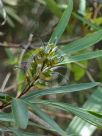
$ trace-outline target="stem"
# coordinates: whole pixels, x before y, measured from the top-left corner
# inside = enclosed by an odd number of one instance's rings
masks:
[[[35,77],[37,78],[33,80],[30,84],[31,85],[29,85],[23,90],[21,94],[16,97],[19,98],[26,94],[30,89],[33,85],[34,83],[39,77]]]

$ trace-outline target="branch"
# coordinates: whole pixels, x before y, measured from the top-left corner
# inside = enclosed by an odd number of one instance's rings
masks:
[[[32,121],[36,122],[35,121],[40,124],[44,126],[49,129],[52,129],[50,125],[46,122],[33,113],[30,111],[29,112],[29,117]]]
[[[24,48],[21,44],[11,43],[5,43],[7,42],[1,43],[0,41],[0,47],[7,48],[20,48],[25,49],[25,46]]]
[[[72,119],[74,117],[70,114],[58,113],[53,111],[49,111],[45,109],[43,109],[45,112],[52,116],[56,116],[60,118]]]
[[[20,49],[18,48],[22,49],[26,49],[26,44],[22,44],[12,43],[6,43],[8,42],[1,43],[0,41],[0,47],[7,48],[13,48]],[[61,45],[59,46],[67,44],[74,41],[78,39],[80,37],[76,37],[71,39],[70,39],[58,42],[57,45]],[[39,43],[36,42],[36,43],[29,44],[31,45],[27,48],[30,49],[36,49],[41,46],[41,43],[37,42]],[[47,44],[47,43],[46,42],[46,44]]]

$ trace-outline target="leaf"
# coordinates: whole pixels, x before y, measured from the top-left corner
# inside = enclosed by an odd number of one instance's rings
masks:
[[[8,103],[12,100],[12,96],[9,96],[11,95],[4,93],[6,92],[0,92],[0,101],[3,103]]]
[[[5,9],[8,15],[17,21],[17,22],[22,23],[22,19],[16,14],[14,9],[8,6],[6,6]]]
[[[60,20],[56,28],[55,29],[55,30],[52,34],[51,39],[50,37],[49,43],[55,43],[56,39],[58,41],[63,33],[68,23],[72,12],[73,6],[73,0],[66,0],[68,1],[68,5],[66,9],[63,14],[63,15]]]
[[[74,74],[74,78],[76,82],[77,81],[79,80],[85,75],[86,69],[83,69],[83,68],[78,65],[74,64],[71,65],[71,70]],[[87,61],[85,61],[79,64],[85,65],[83,66],[86,68],[87,68]]]
[[[14,122],[14,120],[12,114],[8,113],[0,112],[0,121],[1,121]]]
[[[12,62],[13,65],[14,63],[16,58],[14,54],[11,49],[12,48],[5,48],[5,51],[7,55],[9,63],[10,62]],[[7,46],[9,46],[7,42],[5,42],[3,43]]]
[[[26,106],[24,102],[20,99],[13,99],[12,106],[12,110],[15,121],[17,126],[23,129],[25,129],[27,127],[28,121],[28,111]]]
[[[2,0],[0,0],[0,14],[3,16],[4,20],[1,24],[2,25],[3,25],[7,22],[6,21],[7,14],[3,4]]]
[[[95,24],[89,20],[84,17],[81,16],[75,13],[71,14],[76,18],[83,22],[85,24],[86,24],[93,29],[97,30],[101,29],[101,27]]]
[[[102,57],[102,50],[97,50],[99,51],[95,51],[91,52],[78,55],[74,56],[66,57],[65,58],[61,63],[58,64],[60,65],[69,63],[82,61],[91,59],[95,58]]]
[[[28,103],[29,106],[30,104],[30,106],[34,111],[37,115],[38,115],[52,127],[52,129],[54,129],[57,133],[62,135],[63,136],[67,136],[65,133],[58,125],[50,116],[47,115],[49,114],[47,114],[40,109],[40,108],[33,104]]]
[[[97,117],[102,119],[102,112],[97,112],[89,110],[88,111],[89,113]]]
[[[5,128],[1,128],[0,126],[0,132],[4,132],[9,131],[9,129]],[[1,134],[2,133],[0,133],[0,134]]]
[[[84,136],[86,131],[87,131],[87,135],[89,136],[93,136],[91,135],[95,132],[96,128],[97,127],[93,126],[92,125],[77,117],[74,117],[70,124],[68,126],[66,130],[68,133],[69,134],[74,133],[75,135],[79,135]],[[85,107],[85,109],[94,111],[94,110],[98,112],[101,112],[102,110],[102,88],[97,88],[94,93],[90,96],[83,106],[84,109]]]
[[[102,128],[102,119],[98,118],[97,117],[93,115],[88,112],[87,113],[87,109],[86,111],[85,109],[74,106],[67,103],[63,103],[50,101],[41,101],[37,103],[40,103],[53,106],[53,107],[69,112],[70,111],[71,112],[80,118],[86,121],[95,126]]]
[[[7,4],[11,6],[16,6],[17,4],[17,0],[3,0],[5,4]]]
[[[12,132],[16,134],[16,136],[45,136],[37,133],[32,133],[24,132],[18,129],[11,129]]]
[[[33,91],[26,96],[22,98],[28,100],[30,100],[30,101],[35,99],[33,98],[35,98],[46,95],[53,94],[65,93],[72,92],[80,91],[83,90],[81,91],[88,89],[89,89],[98,85],[100,84],[97,82],[92,82],[90,83],[85,83],[75,84],[64,86],[57,87],[44,90],[40,91]]]
[[[13,28],[15,27],[15,25],[11,18],[10,18],[8,15],[6,19],[8,24]]]
[[[40,124],[29,121],[28,125],[34,127],[39,128],[45,130],[46,130],[49,131],[47,130],[55,132],[55,129],[49,128],[47,128],[47,127]]]
[[[42,135],[37,133],[24,133],[23,136],[44,136],[46,135]]]
[[[17,136],[24,136],[22,132],[18,129],[9,127],[9,131],[13,133]]]
[[[7,94],[3,92],[0,92],[0,97],[4,97],[2,98],[8,97],[12,97]]]
[[[73,53],[87,48],[95,44],[101,40],[102,38],[102,29],[100,30],[99,30],[91,34],[89,34],[86,36],[75,41],[68,44],[67,44],[61,48],[61,50],[64,54]]]
[[[47,3],[47,7],[51,10],[51,12],[60,17],[62,14],[61,10],[60,9],[54,0],[43,0]]]
[[[15,128],[7,127],[9,128],[0,128],[0,131],[3,132],[11,132],[15,134],[17,136],[46,136],[41,134],[35,133],[31,133],[25,132]]]

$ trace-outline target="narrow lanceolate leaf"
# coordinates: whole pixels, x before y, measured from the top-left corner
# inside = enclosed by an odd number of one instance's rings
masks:
[[[13,99],[12,106],[12,110],[13,114],[16,124],[19,128],[25,129],[27,127],[28,121],[28,112],[27,108],[25,104],[22,100],[18,99]]]
[[[102,119],[102,112],[97,112],[89,110],[88,111],[89,113],[97,117]]]
[[[9,7],[5,7],[5,9],[9,16],[10,16],[14,19],[20,23],[22,23],[22,19],[16,14],[14,9]]]
[[[62,14],[61,9],[60,9],[55,1],[56,0],[44,0],[46,3],[51,12],[56,15],[60,17]]]
[[[11,127],[9,131],[13,132],[16,136],[45,136],[40,134],[34,133],[30,133],[22,131],[18,129],[12,128]]]
[[[84,26],[86,23],[87,26],[95,30],[97,30],[101,29],[101,27],[92,22],[88,19],[85,18],[78,14],[74,13],[72,15],[76,18],[82,22],[83,22]]]
[[[8,127],[6,128],[0,128],[0,132],[11,132],[15,134],[15,136],[46,136],[41,134],[35,133],[31,133],[22,131],[19,129]]]
[[[33,104],[28,103],[29,106],[30,104],[30,106],[38,116],[40,116],[42,120],[43,118],[44,122],[45,120],[47,124],[51,126],[51,128],[55,130],[58,134],[60,134],[64,136],[68,136],[66,134],[59,126],[50,116],[47,115],[49,114],[47,114],[40,109],[40,108]],[[49,127],[49,126],[48,125],[48,127]]]
[[[86,133],[85,133],[87,130],[87,136],[92,136],[92,135],[95,131],[97,128],[94,126],[93,126],[87,122],[77,117],[74,117],[70,124],[68,126],[66,130],[68,134],[72,134],[72,133],[79,136],[85,136]],[[94,93],[90,96],[83,106],[84,110],[85,109],[93,111],[96,111],[100,113],[102,110],[102,88],[98,87],[100,88],[96,88]]]
[[[11,97],[9,95],[3,92],[0,92],[0,97],[9,97],[7,96]],[[1,90],[0,89],[0,91],[1,91]]]
[[[1,24],[2,25],[4,25],[6,21],[7,16],[6,11],[3,4],[2,0],[0,0],[0,11],[3,16],[4,20]]]
[[[4,121],[7,122],[5,121],[10,122],[14,122],[14,120],[12,114],[1,112],[0,113],[0,121]]]
[[[66,111],[71,112],[80,118],[86,121],[95,126],[102,128],[102,117],[101,119],[93,115],[88,112],[86,112],[88,111],[82,108],[76,107],[72,105],[65,103],[61,103],[50,101],[41,101],[42,104],[50,105],[62,110]]]
[[[92,88],[100,84],[97,82],[92,82],[90,83],[85,83],[75,84],[64,86],[57,87],[55,88],[51,88],[46,90],[38,91],[34,91],[30,93],[25,97],[24,98],[24,99],[32,101],[33,99],[34,101],[34,97],[35,98],[46,95],[53,94],[65,93],[72,92],[81,91]]]
[[[60,64],[65,64],[69,63],[82,61],[96,58],[101,57],[102,57],[102,50],[98,50],[100,51],[95,51],[87,53],[86,53],[79,55],[74,56],[66,57],[65,58],[61,63],[58,64],[62,65]]]
[[[64,12],[56,28],[55,29],[55,30],[52,35],[50,39],[49,43],[55,43],[56,40],[59,40],[65,29],[67,25],[71,15],[73,6],[73,0],[67,0],[68,2],[68,6]]]
[[[72,53],[82,50],[91,46],[95,44],[101,40],[102,38],[102,29],[100,30],[99,30],[91,34],[89,34],[86,36],[73,42],[69,43],[69,44],[62,47],[61,50],[64,54],[68,53]]]

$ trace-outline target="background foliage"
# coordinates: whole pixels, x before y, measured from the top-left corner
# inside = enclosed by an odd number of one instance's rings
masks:
[[[102,90],[101,86],[102,76],[102,63],[101,59],[102,53],[101,46],[102,32],[101,25],[102,23],[101,0],[92,1],[90,0],[77,0],[79,1],[71,0],[58,1],[50,0],[38,0],[34,1],[22,0],[23,1],[15,0],[0,0],[0,20],[1,24],[0,29],[0,91],[0,135],[35,136],[41,136],[45,135],[52,136],[62,135],[63,136],[75,136],[73,135],[82,136],[102,136]]]

